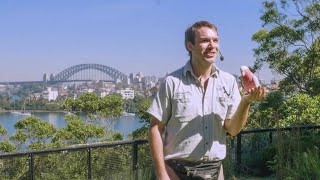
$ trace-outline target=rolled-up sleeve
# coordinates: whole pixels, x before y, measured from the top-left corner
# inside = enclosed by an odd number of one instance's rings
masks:
[[[166,124],[167,122],[171,117],[171,97],[172,93],[171,92],[170,79],[171,78],[167,77],[161,82],[159,90],[154,98],[150,107],[147,111],[148,113],[156,118],[163,123]]]

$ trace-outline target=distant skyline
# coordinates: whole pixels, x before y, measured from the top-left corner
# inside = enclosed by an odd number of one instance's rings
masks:
[[[221,1],[203,0],[199,1],[167,0],[144,0],[136,1],[122,0],[116,1],[94,0],[58,0],[52,1],[30,0],[26,1],[20,0],[0,0],[0,81],[19,81],[42,80],[43,74],[56,74],[74,65],[88,63],[94,63],[109,66],[127,74],[141,72],[145,75],[153,75],[160,77],[179,68],[185,64],[189,57],[184,47],[184,32],[187,27],[199,20],[207,20],[217,25],[220,38],[220,45],[225,61],[221,62],[217,57],[217,66],[230,73],[240,75],[239,69],[241,65],[254,65],[253,49],[258,46],[251,40],[251,36],[261,28],[262,1],[233,1],[229,0]],[[258,73],[259,78],[269,81],[275,76],[266,68]]]

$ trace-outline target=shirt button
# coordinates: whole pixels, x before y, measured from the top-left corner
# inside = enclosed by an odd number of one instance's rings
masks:
[[[209,127],[205,126],[205,130],[206,129]]]
[[[208,142],[204,143],[207,145],[208,145]]]

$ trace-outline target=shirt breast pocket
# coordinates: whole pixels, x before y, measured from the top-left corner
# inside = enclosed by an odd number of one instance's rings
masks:
[[[178,119],[179,122],[186,122],[191,121],[193,112],[194,111],[193,107],[191,103],[185,103],[175,102],[174,105],[173,113],[174,117]]]
[[[228,105],[227,100],[229,100],[225,97],[221,96],[219,98],[218,96],[215,102],[215,113],[216,119],[218,119],[222,121],[225,120],[228,108]]]

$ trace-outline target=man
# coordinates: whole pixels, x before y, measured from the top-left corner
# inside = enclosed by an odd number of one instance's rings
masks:
[[[217,68],[214,63],[219,51],[219,38],[216,26],[206,21],[198,21],[186,30],[185,35],[185,46],[190,55],[190,59],[185,66],[168,75],[162,83],[158,92],[151,106],[148,111],[152,116],[149,132],[149,142],[155,170],[157,178],[161,180],[171,179],[223,179],[223,172],[221,162],[226,156],[226,131],[233,136],[240,132],[247,120],[250,104],[254,101],[262,99],[265,94],[264,89],[259,86],[250,90],[250,93],[241,98],[238,88],[236,80],[232,75]]]

